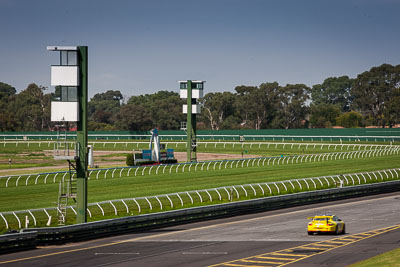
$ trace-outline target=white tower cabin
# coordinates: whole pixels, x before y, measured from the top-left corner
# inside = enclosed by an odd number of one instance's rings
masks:
[[[74,122],[79,121],[78,98],[78,86],[80,85],[79,76],[78,57],[77,46],[49,46],[46,50],[53,51],[60,51],[60,65],[51,65],[51,86],[55,86],[59,88],[57,100],[51,102],[51,121]]]
[[[80,86],[79,76],[78,55],[78,46],[48,46],[46,50],[60,52],[60,61],[59,65],[51,65],[51,86],[56,86],[56,96],[51,103],[51,121],[57,122],[61,122],[60,125],[57,125],[59,133],[58,134],[58,141],[55,145],[54,150],[54,158],[61,160],[74,160],[78,154],[79,146],[77,142],[72,143],[67,141],[68,137],[67,136],[68,127],[67,122],[78,122],[80,118],[79,117],[78,86]],[[69,149],[72,144],[73,149]]]
[[[195,80],[197,81],[192,81],[192,99],[198,99],[203,98],[203,90],[205,81],[199,81]],[[186,99],[187,97],[187,81],[177,81],[180,85],[180,98]],[[201,107],[200,105],[196,103],[197,104],[192,104],[192,114],[200,114],[201,112]],[[183,104],[183,114],[187,114],[187,104]]]

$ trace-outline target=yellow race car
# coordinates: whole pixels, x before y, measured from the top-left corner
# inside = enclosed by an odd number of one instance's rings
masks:
[[[317,215],[312,217],[308,217],[307,219],[311,219],[312,221],[308,223],[307,230],[308,234],[311,235],[315,233],[332,233],[337,235],[340,234],[345,234],[345,223],[335,215],[329,214],[324,214],[322,215]]]

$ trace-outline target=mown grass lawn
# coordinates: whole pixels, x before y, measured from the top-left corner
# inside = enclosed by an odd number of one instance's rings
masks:
[[[366,149],[363,142],[355,142],[348,146],[348,142],[339,143],[321,142],[294,142],[290,140],[273,142],[253,141],[244,142],[216,141],[202,141],[198,145],[197,152],[210,153],[243,154],[245,159],[247,155],[270,156],[281,156],[335,152],[345,152],[353,150]],[[59,165],[60,161],[53,160],[52,156],[52,152],[54,144],[48,141],[25,143],[0,143],[0,169],[6,170],[10,168],[7,160],[12,159],[12,169],[21,168],[21,172],[13,170],[13,174],[20,174],[24,173],[23,168],[52,166]],[[125,151],[130,154],[134,150],[148,149],[148,141],[144,140],[137,140],[142,143],[127,143],[133,140],[106,141],[98,142],[89,140],[89,144],[94,145],[94,151]],[[171,143],[167,140],[163,142],[167,148],[172,148],[177,152],[186,152],[186,142],[176,143]],[[97,157],[97,165],[105,161],[116,161],[111,157],[125,157],[126,153],[116,153],[116,154]],[[391,144],[395,145],[400,143],[378,142],[369,142],[367,149],[373,149],[375,145],[387,145]]]
[[[400,155],[371,158],[353,159],[308,163],[273,166],[261,166],[227,169],[203,171],[199,170],[190,172],[168,173],[155,175],[155,173],[142,175],[138,173],[135,178],[132,171],[131,177],[101,179],[97,180],[93,177],[88,184],[88,199],[89,203],[115,199],[149,196],[192,190],[197,190],[225,186],[276,181],[292,179],[361,172],[393,168],[400,166]],[[39,208],[52,207],[57,205],[58,190],[59,184],[36,185],[0,188],[0,212]]]
[[[393,267],[400,266],[400,248],[398,248],[391,251],[382,254],[363,261],[351,265],[348,267],[377,267],[381,266],[384,267],[389,266]]]

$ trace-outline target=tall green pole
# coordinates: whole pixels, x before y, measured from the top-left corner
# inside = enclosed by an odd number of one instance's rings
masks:
[[[191,80],[187,80],[187,162],[191,162],[192,160],[191,154],[192,148],[192,84]]]
[[[197,134],[196,127],[197,123],[196,114],[193,114],[191,115],[192,119],[192,137],[191,135],[192,140],[192,144],[191,149],[192,149],[191,158],[191,162],[195,162],[197,161],[197,157],[196,153],[197,149],[197,140],[196,142]],[[197,100],[196,99],[192,99],[192,104],[197,104]]]
[[[187,162],[190,162],[197,161],[196,150],[196,145],[194,144],[196,139],[196,114],[192,114],[192,105],[198,104],[196,98],[192,99],[192,94],[193,84],[191,80],[187,80]]]
[[[88,162],[87,141],[88,137],[87,124],[87,114],[88,92],[88,46],[79,46],[78,49],[80,77],[80,87],[78,87],[79,111],[79,120],[77,124],[77,139],[79,150],[79,156],[76,161],[77,183],[77,212],[76,223],[83,223],[87,222],[87,217],[86,213],[87,207],[87,178]]]

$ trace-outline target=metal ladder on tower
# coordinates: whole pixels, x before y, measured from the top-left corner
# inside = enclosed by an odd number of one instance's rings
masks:
[[[58,225],[65,225],[66,223],[67,207],[68,203],[68,199],[66,196],[64,182],[60,180],[59,187],[58,205],[57,210],[57,219]]]
[[[69,176],[67,180],[61,180],[60,182],[59,189],[58,206],[57,211],[58,225],[65,225],[67,221],[67,216],[68,200],[72,198],[76,203],[76,196],[77,192],[76,179],[73,179],[73,175],[71,167],[74,169],[76,169],[74,164],[69,160],[68,159],[69,167]]]
[[[56,125],[57,129],[57,140],[55,144],[55,149],[57,154],[60,155],[66,150],[69,148],[67,142],[67,127],[69,127],[65,124],[60,124],[62,125]]]
[[[77,183],[76,179],[73,179],[72,171],[71,167],[76,171],[76,166],[69,160],[68,159],[69,167],[69,177],[70,177],[67,190],[67,194],[68,198],[72,198],[76,203],[77,189]]]

